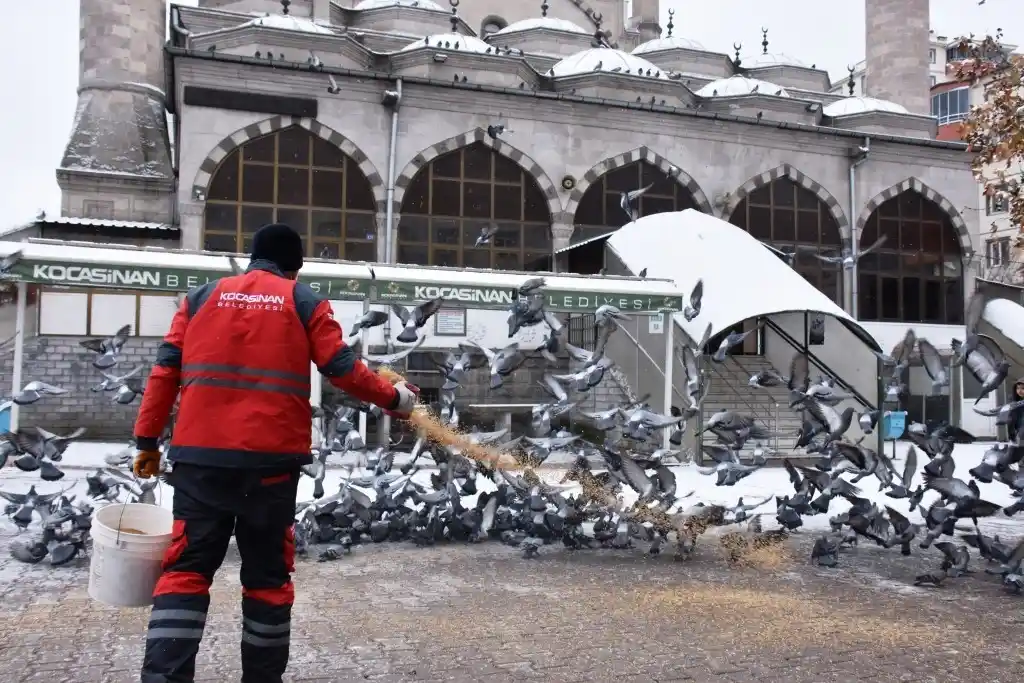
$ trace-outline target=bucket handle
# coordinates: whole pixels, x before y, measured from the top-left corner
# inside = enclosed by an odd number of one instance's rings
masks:
[[[115,538],[115,546],[122,549],[125,547],[121,545],[120,537],[123,517],[126,507],[129,503],[129,499],[127,497],[121,505],[117,526],[117,532]],[[158,506],[162,507],[162,482],[157,484],[157,488],[159,489],[158,500]],[[131,475],[135,483],[139,484],[141,479],[134,473],[134,467],[131,471]]]

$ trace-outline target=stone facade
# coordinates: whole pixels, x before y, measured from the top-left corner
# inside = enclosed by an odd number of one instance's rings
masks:
[[[103,377],[91,364],[95,355],[79,346],[80,337],[37,336],[26,339],[24,352],[23,381],[39,380],[68,389],[69,395],[57,398],[44,398],[35,404],[20,407],[20,428],[41,427],[55,433],[68,433],[79,427],[84,427],[88,430],[84,438],[124,442],[131,436],[138,408],[138,400],[129,406],[111,403],[112,393],[91,391]],[[123,351],[123,359],[118,369],[126,371],[135,365],[143,365],[143,377],[147,377],[161,339],[155,338],[136,338],[128,342]],[[0,383],[6,387],[11,387],[13,354],[8,353],[0,361]]]

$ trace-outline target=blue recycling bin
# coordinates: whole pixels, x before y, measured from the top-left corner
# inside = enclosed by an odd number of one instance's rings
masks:
[[[0,409],[0,433],[9,431],[11,422],[11,409],[9,405]]]
[[[897,440],[903,435],[906,427],[906,411],[886,411],[883,416],[882,432],[884,440]]]

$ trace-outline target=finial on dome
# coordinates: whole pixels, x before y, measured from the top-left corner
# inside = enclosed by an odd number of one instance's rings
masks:
[[[282,5],[282,15],[289,15],[289,8],[291,4],[291,0],[281,0],[280,4]]]
[[[667,25],[667,37],[671,37],[673,33],[674,25],[673,19],[675,11],[673,8],[669,8],[668,11],[669,19]]]
[[[854,77],[855,67],[849,64],[847,68],[849,73],[847,85],[850,97],[854,96],[855,86],[855,81]]]
[[[768,29],[762,27],[761,31],[763,36],[761,44],[763,49],[763,54],[767,54],[769,43],[768,38],[767,40]]]
[[[547,17],[547,14],[549,7],[547,0],[543,0],[541,7],[542,15],[542,17]]]
[[[449,3],[452,9],[451,12],[450,22],[452,27],[452,33],[457,33],[458,24],[459,20],[457,12],[460,0],[449,0]]]
[[[739,67],[741,63],[740,51],[742,50],[742,42],[735,42],[733,46],[735,55],[733,62],[735,67]]]

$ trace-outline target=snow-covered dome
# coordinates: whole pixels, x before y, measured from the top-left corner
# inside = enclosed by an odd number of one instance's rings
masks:
[[[683,49],[705,51],[706,49],[703,45],[696,41],[679,36],[667,36],[645,42],[636,47],[631,53],[635,55],[673,49]]]
[[[453,50],[477,53],[484,53],[493,52],[495,48],[476,37],[455,33],[434,34],[408,45],[400,51],[409,51],[428,46],[433,48]]]
[[[354,6],[354,10],[366,10],[398,6],[405,7],[411,7],[439,11],[446,11],[443,7],[430,0],[362,0]]]
[[[306,19],[289,15],[277,15],[269,14],[264,16],[253,19],[243,24],[246,26],[260,26],[295,31],[310,33],[333,35],[333,31],[325,27]]]
[[[823,107],[822,112],[825,116],[834,117],[877,111],[904,114],[909,114],[908,110],[901,105],[890,101],[867,97],[859,97],[851,96],[831,103]]]
[[[618,73],[663,79],[668,78],[662,69],[644,59],[622,51],[608,48],[590,48],[563,59],[550,68],[549,75],[556,77],[568,76],[588,73],[597,71]]]
[[[702,87],[696,93],[700,98],[741,96],[754,94],[771,95],[783,97],[789,97],[788,93],[781,87],[766,81],[739,76],[732,76],[728,78],[715,80]]]
[[[493,35],[498,35],[527,30],[541,28],[557,31],[589,35],[591,32],[569,21],[552,17],[536,17],[515,22],[492,34]]]
[[[745,68],[760,68],[774,66],[794,66],[798,67],[809,68],[807,64],[797,59],[782,53],[770,53],[764,52],[749,58],[742,58],[741,65]]]

